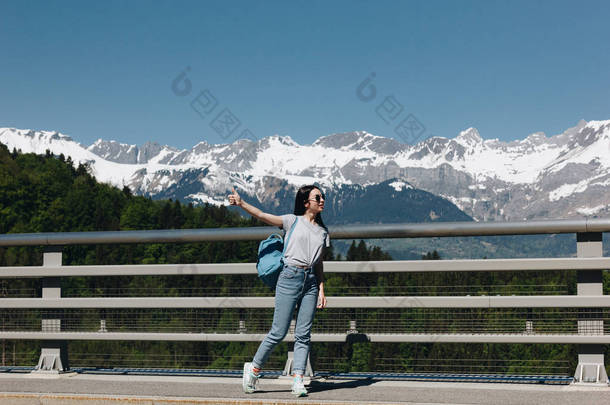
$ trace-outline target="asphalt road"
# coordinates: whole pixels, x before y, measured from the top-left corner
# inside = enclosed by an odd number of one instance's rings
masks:
[[[244,394],[241,389],[241,379],[233,378],[71,374],[59,375],[37,375],[8,373],[0,375],[0,404],[22,405],[89,404],[152,404],[256,404],[321,403],[330,404],[353,403],[450,404],[557,405],[561,404],[594,405],[610,404],[610,386],[590,387],[571,385],[466,383],[383,381],[361,380],[318,380],[309,382],[309,397],[296,399],[290,393],[290,379],[261,379],[258,393]]]

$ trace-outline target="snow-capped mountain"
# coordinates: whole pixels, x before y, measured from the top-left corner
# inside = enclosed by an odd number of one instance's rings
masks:
[[[0,128],[0,142],[24,152],[64,154],[76,162],[87,162],[98,180],[121,186],[128,186],[136,193],[159,198],[175,198],[202,203],[225,204],[228,190],[234,185],[243,193],[257,198],[262,205],[276,204],[278,193],[306,183],[318,183],[328,190],[337,190],[346,185],[369,187],[391,180],[384,190],[404,184],[444,197],[477,220],[516,220],[534,218],[564,218],[593,215],[606,216],[610,210],[610,121],[580,121],[577,125],[560,134],[549,137],[542,133],[535,133],[522,140],[503,142],[496,139],[483,139],[475,128],[468,128],[453,139],[433,137],[412,146],[362,131],[323,136],[310,145],[300,145],[287,136],[270,136],[257,141],[239,140],[231,144],[212,145],[202,141],[190,149],[182,150],[149,142],[141,146],[121,144],[115,141],[99,140],[89,147],[78,144],[69,137],[55,132]]]
[[[124,144],[113,140],[109,141],[99,139],[86,149],[107,160],[118,163],[132,164],[141,163],[147,163],[156,156],[163,155],[166,153],[176,152],[178,150],[167,146],[163,147],[155,142],[148,142],[140,147],[133,145]]]

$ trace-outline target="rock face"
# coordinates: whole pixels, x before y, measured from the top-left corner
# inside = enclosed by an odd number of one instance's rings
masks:
[[[112,140],[108,141],[100,139],[86,149],[106,160],[117,163],[127,164],[148,163],[154,157],[160,154],[165,148],[155,142],[147,142],[140,147],[121,143]],[[177,151],[176,149],[165,147],[171,151]]]
[[[329,204],[329,211],[345,209],[353,198],[373,198],[369,190],[374,190],[385,198],[401,199],[400,193],[427,192],[442,197],[476,220],[519,220],[537,218],[565,218],[609,215],[610,208],[610,121],[582,121],[560,134],[549,137],[542,133],[534,133],[522,140],[503,142],[496,139],[483,139],[476,129],[470,127],[452,139],[435,137],[410,145],[362,131],[334,134],[321,137],[310,145],[300,145],[287,136],[271,136],[254,141],[243,139],[230,144],[212,145],[204,141],[185,151],[149,142],[140,146],[100,140],[87,148],[56,132],[0,128],[0,142],[24,152],[65,154],[77,162],[88,162],[97,179],[121,186],[127,185],[136,193],[157,198],[173,198],[196,203],[226,204],[226,195],[233,185],[246,195],[269,209],[291,210],[295,187],[316,182],[339,201]],[[433,209],[426,217],[447,219]],[[401,191],[396,191],[397,184],[406,184]],[[383,209],[379,206],[370,209]]]

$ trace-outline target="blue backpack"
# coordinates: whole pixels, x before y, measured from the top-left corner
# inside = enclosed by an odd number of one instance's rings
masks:
[[[274,290],[277,283],[278,278],[283,266],[283,254],[289,238],[298,220],[298,216],[287,234],[285,244],[281,235],[276,233],[271,235],[259,244],[258,257],[256,266],[259,278],[267,285]]]

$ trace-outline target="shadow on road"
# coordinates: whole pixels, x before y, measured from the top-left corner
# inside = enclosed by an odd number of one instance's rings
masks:
[[[368,378],[364,379],[353,380],[340,382],[331,382],[311,381],[311,382],[308,388],[309,393],[319,392],[339,389],[348,388],[354,388],[364,386],[369,386],[375,383],[375,379]]]

